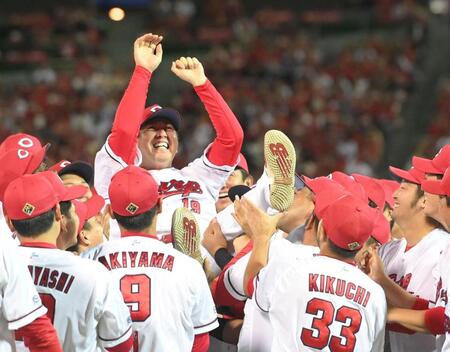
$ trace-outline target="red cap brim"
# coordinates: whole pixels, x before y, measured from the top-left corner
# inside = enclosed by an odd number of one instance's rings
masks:
[[[38,152],[34,153],[31,157],[31,159],[28,165],[25,173],[30,174],[34,173],[39,167],[43,161],[47,150],[50,146],[50,144],[46,144],[45,146],[41,148]]]
[[[417,184],[420,184],[420,180],[417,179],[413,176],[406,170],[405,170],[391,166],[389,166],[389,169],[391,173],[400,178],[409,182]]]
[[[421,185],[422,190],[425,192],[437,195],[448,196],[450,196],[445,190],[442,186],[442,180],[424,180]]]

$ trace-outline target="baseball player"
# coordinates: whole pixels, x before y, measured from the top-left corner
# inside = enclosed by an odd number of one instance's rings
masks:
[[[0,145],[0,164],[2,168],[0,171],[0,227],[1,233],[9,236],[4,236],[15,238],[4,219],[2,208],[2,203],[3,194],[8,184],[13,180],[21,175],[35,172],[43,169],[45,165],[44,160],[46,151],[49,145],[42,146],[39,140],[30,134],[19,133],[8,136]]]
[[[75,256],[71,253],[57,249],[56,244],[60,235],[61,219],[59,201],[79,197],[79,193],[75,187],[66,188],[62,191],[55,189],[43,173],[21,176],[9,184],[4,194],[4,205],[9,218],[17,232],[21,243],[19,250],[23,259],[27,264],[37,290],[48,311],[47,314],[57,330],[59,339],[64,351],[97,351],[100,345],[109,351],[127,351],[131,348],[133,341],[129,312],[118,289],[113,286],[110,273],[98,263]]]
[[[394,194],[394,207],[392,213],[392,217],[402,231],[404,237],[400,240],[392,241],[382,246],[378,251],[384,264],[385,272],[390,278],[404,289],[411,293],[429,301],[432,307],[436,302],[436,294],[439,278],[436,273],[441,251],[448,245],[450,239],[449,234],[440,229],[438,223],[425,214],[425,196],[419,185],[424,180],[425,174],[416,169],[406,170],[390,167],[391,172],[402,179],[400,187]],[[422,351],[436,351],[436,342],[434,336],[417,333],[410,336],[403,330],[396,332],[396,328],[392,326],[390,334],[390,342],[392,351],[410,351],[416,348]],[[425,259],[418,262],[419,257]]]
[[[81,201],[85,201],[92,197],[93,193],[90,186],[93,182],[94,171],[92,166],[88,163],[83,161],[77,161],[71,162],[67,160],[62,160],[48,169],[48,170],[57,172],[63,182],[66,186],[82,185],[86,187],[86,194],[80,198]]]
[[[15,351],[15,346],[13,334],[15,331],[16,337],[20,337],[31,351],[45,351],[58,352],[62,351],[56,332],[46,314],[47,310],[42,304],[41,300],[38,295],[26,267],[20,259],[16,249],[7,241],[3,240],[0,250],[0,352],[6,352]]]
[[[218,326],[216,313],[205,275],[200,264],[191,258],[158,240],[155,234],[156,221],[159,204],[158,185],[151,175],[140,167],[129,166],[114,175],[109,188],[109,196],[112,214],[120,225],[122,238],[104,243],[87,254],[99,261],[111,272],[115,279],[114,286],[121,289],[125,302],[129,307],[135,333],[135,351],[207,351],[209,343],[209,332]]]
[[[181,122],[181,116],[176,110],[153,105],[145,109],[148,85],[153,74],[162,60],[162,36],[147,34],[137,39],[134,44],[134,56],[136,66],[128,87],[117,110],[111,133],[103,147],[96,155],[95,164],[95,187],[100,195],[108,201],[108,187],[112,176],[118,171],[129,165],[139,165],[150,172],[158,184],[162,202],[162,213],[158,216],[157,237],[170,242],[170,237],[172,214],[176,208],[185,207],[195,213],[203,233],[211,219],[216,215],[215,204],[221,188],[237,163],[243,139],[243,131],[238,121],[226,103],[205,75],[202,64],[195,58],[183,57],[172,63],[172,71],[176,76],[192,85],[208,113],[217,135],[215,139],[202,156],[180,170],[173,168],[172,163],[178,149],[178,134]]]
[[[315,211],[320,220],[317,234],[320,251],[320,256],[302,255],[292,256],[286,251],[281,255],[269,259],[267,266],[261,270],[254,282],[254,293],[252,299],[260,314],[252,316],[253,321],[247,322],[246,315],[241,335],[248,328],[253,330],[249,345],[240,347],[241,351],[266,350],[280,351],[339,350],[378,351],[383,347],[386,304],[382,288],[351,264],[354,256],[371,234],[373,229],[373,213],[367,205],[347,194],[337,198],[325,192],[315,198],[316,206]],[[273,221],[264,216],[255,216],[255,212],[249,212],[247,204],[238,202],[237,216],[244,222],[243,227],[254,226],[254,249],[247,268],[255,264],[263,267],[267,244],[273,230]],[[257,331],[264,320],[266,325],[270,325],[273,336],[264,329],[264,336],[260,336]],[[244,208],[247,220],[242,219],[239,207]],[[259,247],[261,251],[254,250]]]

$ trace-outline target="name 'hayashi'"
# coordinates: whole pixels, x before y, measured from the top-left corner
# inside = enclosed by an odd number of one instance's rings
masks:
[[[149,255],[149,253],[144,251],[140,252],[134,251],[124,251],[122,252],[117,252],[111,253],[105,256],[100,256],[97,260],[101,263],[109,270],[124,268],[147,267],[152,267],[164,269],[170,271],[172,271],[174,263],[174,257],[171,255],[167,255],[163,253],[154,252]]]
[[[334,295],[342,297],[345,296],[349,300],[351,300],[360,305],[366,307],[371,295],[371,293],[361,286],[357,285],[352,282],[337,278],[332,276],[320,274],[313,274],[309,273],[309,292],[320,292]]]

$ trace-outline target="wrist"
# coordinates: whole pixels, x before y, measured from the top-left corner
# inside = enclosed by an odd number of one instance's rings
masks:
[[[204,85],[207,81],[207,79],[208,78],[204,77],[200,79],[197,79],[191,82],[191,83],[194,88],[197,87]]]

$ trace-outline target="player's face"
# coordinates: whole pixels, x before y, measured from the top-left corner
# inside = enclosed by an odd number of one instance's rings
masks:
[[[443,202],[442,202],[443,198],[438,195],[433,194],[424,192],[425,196],[425,214],[430,217],[443,224],[445,223],[442,215],[443,206],[442,208]],[[427,180],[437,180],[439,176],[427,174],[426,177]],[[444,201],[445,204],[445,198]]]
[[[301,225],[305,223],[311,215],[314,209],[314,204],[313,199],[314,195],[308,187],[304,187],[303,189],[296,191],[293,203],[280,219],[278,223],[278,227],[285,232],[289,232]]]
[[[87,221],[88,225],[84,227],[89,229],[88,230],[84,229],[83,229],[81,234],[79,235],[84,235],[88,238],[89,244],[84,250],[95,247],[103,242],[103,229],[102,225],[101,218],[100,216],[96,216],[91,218]]]
[[[79,219],[75,211],[75,207],[73,203],[69,210],[69,217],[63,216],[61,221],[65,224],[62,224],[61,231],[57,239],[57,247],[60,249],[65,250],[70,247],[77,243],[77,232],[79,225]]]
[[[412,216],[413,216],[420,210],[417,206],[418,201],[417,196],[418,185],[408,182],[402,181],[399,188],[395,191],[393,195],[394,199],[394,205],[392,213],[392,217],[396,222],[406,220]]]
[[[245,180],[241,171],[237,169],[232,172],[221,189],[219,193],[219,198],[217,202],[216,203],[216,211],[218,212],[222,210],[230,204],[231,204],[231,200],[229,199],[228,194],[229,189],[235,186],[240,185],[246,185]]]
[[[178,150],[178,135],[172,124],[162,120],[153,121],[140,131],[138,143],[138,146],[142,154],[143,161],[141,166],[148,170],[157,170],[171,167],[174,158]]]
[[[69,187],[74,186],[81,185],[85,187],[86,187],[86,192],[84,196],[78,199],[83,202],[84,202],[91,198],[92,196],[92,192],[90,188],[88,183],[81,177],[77,175],[73,174],[66,174],[61,176],[61,178],[65,186]]]

